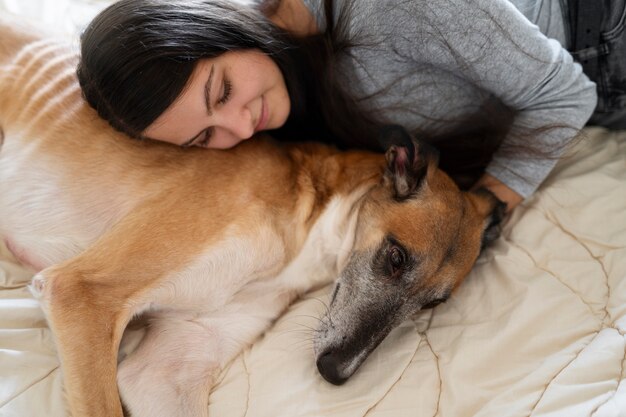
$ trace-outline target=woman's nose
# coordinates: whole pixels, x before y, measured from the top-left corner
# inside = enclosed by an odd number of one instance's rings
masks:
[[[238,108],[232,108],[228,109],[224,108],[223,112],[220,116],[220,121],[217,126],[222,129],[227,133],[241,140],[250,138],[254,133],[254,122],[250,110],[246,107],[242,107]]]

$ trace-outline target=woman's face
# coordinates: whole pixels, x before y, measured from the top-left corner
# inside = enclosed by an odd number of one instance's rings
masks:
[[[275,62],[270,58],[258,50],[242,50],[244,51],[227,52],[215,58],[199,60],[184,90],[174,103],[149,126],[143,133],[145,137],[186,147],[195,146],[224,149],[232,147],[249,138],[258,131],[279,128],[285,123],[290,111],[290,101],[283,76]]]

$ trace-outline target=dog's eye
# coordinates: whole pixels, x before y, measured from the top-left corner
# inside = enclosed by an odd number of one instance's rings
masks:
[[[403,250],[397,246],[392,246],[388,253],[388,260],[390,267],[391,265],[392,274],[394,274],[403,267],[406,261],[406,256]]]

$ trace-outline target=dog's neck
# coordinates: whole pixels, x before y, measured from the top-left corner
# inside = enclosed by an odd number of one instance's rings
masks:
[[[329,278],[334,279],[344,267],[354,245],[357,220],[366,194],[374,187],[382,182],[385,160],[383,155],[374,153],[357,151],[341,152],[327,145],[309,143],[282,145],[293,175],[288,183],[293,187],[289,192],[294,198],[292,209],[284,218],[283,230],[289,262],[281,274],[282,279],[289,281],[291,286],[297,288],[302,286],[301,291],[327,284]]]
[[[341,253],[349,253],[353,240],[354,223],[360,209],[363,196],[373,187],[381,183],[385,164],[385,160],[382,154],[359,151],[339,151],[332,147],[322,144],[309,143],[305,144],[285,144],[294,174],[293,185],[296,198],[295,210],[290,218],[290,228],[295,224],[302,226],[291,230],[297,244],[293,246],[300,248],[316,223],[323,222],[327,236],[332,235],[336,243],[341,242]],[[345,261],[339,257],[336,262],[340,265]],[[328,212],[333,212],[330,219]]]
[[[385,164],[384,155],[365,151],[341,151],[326,145],[314,143],[289,145],[287,149],[298,173],[297,184],[300,188],[299,191],[314,194],[316,201],[316,206],[324,206],[330,198],[339,195],[347,195],[358,189],[371,187],[381,182]]]
[[[381,182],[385,164],[384,155],[363,151],[340,151],[331,146],[315,143],[286,145],[296,175],[295,186],[301,201],[300,207],[308,207],[309,212],[307,217],[314,222],[319,214],[333,197],[342,196],[347,196],[356,192],[363,194],[368,189]]]

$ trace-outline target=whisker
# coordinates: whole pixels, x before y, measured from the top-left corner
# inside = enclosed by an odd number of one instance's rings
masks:
[[[334,323],[333,323],[329,305],[323,300],[317,297],[311,297],[311,299],[319,302],[324,307],[325,311],[323,316],[324,317],[319,320],[323,323],[323,318],[328,318],[328,322],[330,326],[334,327]]]
[[[288,346],[289,350],[307,351],[308,352],[314,353],[314,349],[313,345],[312,340],[301,340],[291,344]]]
[[[304,315],[304,314],[302,315],[295,315],[292,317],[297,318],[304,318],[313,319],[318,322],[322,322],[322,318],[318,317],[320,316],[308,315]]]
[[[312,331],[318,331],[318,328],[309,324],[293,321],[289,321],[289,323],[295,326],[299,327],[303,327]],[[320,322],[321,324],[321,321]]]
[[[309,299],[319,302],[323,306],[326,312],[328,312],[329,311],[329,307],[327,303],[320,298],[318,297],[312,297]]]
[[[317,330],[304,328],[305,329],[287,329],[277,332],[278,335],[303,334],[308,335],[312,335],[317,332]]]

